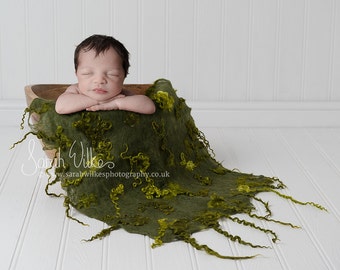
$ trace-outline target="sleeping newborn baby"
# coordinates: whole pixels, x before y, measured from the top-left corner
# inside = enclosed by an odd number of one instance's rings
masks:
[[[62,114],[67,114],[85,110],[89,111],[108,110],[123,110],[135,112],[143,114],[151,114],[155,112],[155,106],[152,100],[148,97],[144,95],[137,95],[127,90],[123,90],[123,83],[128,73],[129,63],[129,53],[122,43],[110,36],[98,35],[93,35],[86,39],[77,46],[74,57],[75,69],[78,83],[70,85],[63,94],[58,97],[55,108],[57,113]]]

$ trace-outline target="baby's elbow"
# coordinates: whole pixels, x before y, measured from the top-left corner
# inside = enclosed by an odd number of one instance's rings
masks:
[[[139,95],[139,113],[146,114],[151,114],[155,113],[156,109],[155,103],[148,97],[144,95]],[[119,99],[118,100],[119,102]]]
[[[65,107],[60,105],[61,104],[56,103],[55,107],[55,111],[59,114],[65,114],[69,113],[66,109],[65,111]]]
[[[66,114],[69,113],[61,109],[56,109],[56,113],[61,114]]]
[[[56,103],[55,110],[58,114],[63,114],[62,108],[60,108]]]
[[[149,104],[148,105],[146,109],[146,114],[154,114],[156,110],[156,107],[154,103],[152,102]]]

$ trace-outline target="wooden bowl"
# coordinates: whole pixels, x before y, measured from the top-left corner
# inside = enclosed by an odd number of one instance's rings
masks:
[[[30,106],[31,102],[36,98],[40,98],[48,100],[56,100],[67,88],[70,84],[37,84],[33,85],[29,85],[25,86],[25,90],[26,100],[27,106]],[[125,89],[133,92],[137,94],[144,94],[151,84],[126,84],[122,87]],[[48,150],[44,149],[45,152],[48,158],[52,159],[56,158],[56,150]],[[39,122],[39,115],[32,113],[30,119],[32,124]],[[42,145],[44,146],[42,142],[41,140]]]

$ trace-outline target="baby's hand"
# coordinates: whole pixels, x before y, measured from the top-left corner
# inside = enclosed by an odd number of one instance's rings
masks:
[[[86,108],[87,111],[91,111],[108,110],[118,110],[118,106],[114,103],[113,102],[109,103],[103,103],[96,105]]]
[[[119,109],[118,105],[116,101],[118,99],[123,98],[126,96],[122,94],[120,94],[114,97],[115,98],[108,100],[110,101],[104,101],[96,105],[94,105],[85,109],[88,111],[92,111],[107,110],[117,110]]]

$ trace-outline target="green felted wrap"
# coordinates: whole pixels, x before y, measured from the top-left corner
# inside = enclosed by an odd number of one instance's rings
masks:
[[[46,190],[52,184],[59,182],[65,191],[64,202],[69,217],[70,205],[87,216],[106,222],[110,226],[89,240],[100,238],[119,228],[123,228],[129,232],[147,235],[154,239],[154,247],[166,242],[181,240],[218,257],[235,259],[248,258],[253,256],[239,257],[222,256],[207,246],[198,244],[191,235],[195,232],[211,228],[232,240],[255,248],[260,246],[247,242],[222,230],[219,225],[219,220],[225,218],[246,226],[252,227],[272,236],[273,241],[278,240],[275,232],[259,227],[252,222],[239,219],[233,215],[240,213],[248,214],[250,218],[262,219],[292,226],[292,224],[270,219],[271,213],[267,203],[256,197],[259,192],[273,192],[296,203],[313,205],[322,209],[322,207],[310,202],[302,203],[282,194],[277,191],[285,186],[277,179],[232,171],[225,168],[215,159],[207,141],[202,133],[196,126],[184,99],[178,98],[170,82],[164,79],[159,79],[145,93],[156,103],[157,111],[152,115],[142,115],[137,113],[121,111],[80,112],[61,116],[54,111],[55,102],[36,98],[26,111],[40,115],[38,123],[31,126],[33,134],[43,141],[46,149],[58,149],[58,154],[55,159],[55,169],[56,179],[49,183]],[[252,199],[262,203],[267,212],[265,216],[257,216]]]

